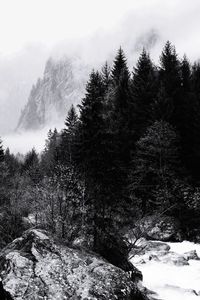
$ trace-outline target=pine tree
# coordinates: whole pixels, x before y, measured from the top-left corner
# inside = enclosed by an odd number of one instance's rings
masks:
[[[181,136],[187,135],[187,126],[191,126],[188,123],[190,117],[191,111],[191,100],[192,102],[191,95],[191,71],[189,62],[186,57],[185,55],[183,59],[180,63],[180,72],[181,84],[179,92],[179,97],[181,100],[178,106],[176,106],[176,127],[179,132]]]
[[[105,91],[105,92],[109,92],[108,91],[111,85],[111,70],[107,62],[106,62],[102,69],[102,73],[101,71],[103,83]]]
[[[130,158],[130,144],[132,143],[133,129],[131,125],[133,121],[132,108],[132,101],[130,85],[130,74],[127,65],[125,56],[122,49],[120,48],[115,59],[111,74],[113,83],[112,93],[110,95],[111,108],[110,121],[110,129],[112,133],[113,144],[115,148],[116,160],[116,164],[118,164],[118,169],[126,169],[126,165]]]
[[[180,133],[181,139],[181,144],[182,150],[181,148],[182,156],[182,161],[185,165],[187,168],[189,161],[189,157],[191,153],[191,149],[192,145],[193,135],[191,131],[192,130],[193,116],[193,100],[194,98],[191,93],[191,70],[189,62],[186,57],[185,55],[181,63],[181,94],[182,104],[179,108],[180,111],[179,116],[178,129]]]
[[[105,126],[103,114],[104,88],[102,78],[99,72],[93,71],[90,75],[90,77],[86,87],[86,94],[80,106],[80,122],[78,130],[79,131],[78,158],[78,163],[86,183],[88,203],[91,210],[89,214],[91,219],[89,223],[93,223],[94,248],[96,248],[99,240],[99,231],[101,231],[104,225],[105,200],[104,195],[104,191],[107,187],[104,183],[106,177],[106,168],[105,163],[106,161],[104,137],[105,133]]]
[[[127,65],[126,58],[124,53],[121,47],[120,47],[116,56],[114,62],[111,74],[112,79],[113,83],[113,85],[119,85],[119,84],[121,80],[123,75],[123,80],[124,84],[127,84],[127,81],[124,81],[125,77],[128,81],[130,76],[129,71]]]
[[[192,67],[192,85],[193,93],[195,93],[196,97],[200,103],[200,63],[194,63],[194,65]]]
[[[60,138],[60,132],[59,134],[56,128],[53,131],[50,129],[47,135],[47,139],[45,145],[44,151],[42,152],[41,159],[41,164],[40,162],[41,167],[41,171],[42,171],[44,175],[51,176],[54,174],[59,158],[60,152],[59,154]]]
[[[187,168],[194,179],[199,181],[200,179],[199,173],[200,163],[200,93],[200,82],[199,78],[200,72],[200,68],[198,65],[194,65],[191,73],[189,64],[185,58],[182,63],[182,100],[184,104],[180,113],[182,118],[182,124],[181,122],[180,132],[182,140],[182,159]]]
[[[68,113],[67,117],[65,121],[65,125],[66,127],[65,129],[66,133],[72,136],[74,135],[76,126],[77,126],[78,118],[78,114],[77,116],[76,110],[74,106],[75,105],[72,105]]]
[[[187,55],[184,55],[183,60],[182,60],[180,68],[181,72],[181,85],[183,90],[188,93],[189,92],[191,91],[191,78],[192,74],[191,73],[191,69],[190,64],[186,56]]]
[[[16,174],[18,174],[20,170],[21,166],[21,163],[14,154],[11,154],[9,149],[8,147],[5,151],[4,158],[4,160],[8,168],[9,172],[9,176],[12,177]]]
[[[0,161],[1,163],[4,159],[4,152],[2,142],[0,139]]]
[[[79,129],[80,133],[79,158],[80,164],[83,169],[88,171],[87,172],[89,175],[91,171],[91,177],[93,177],[93,171],[101,169],[101,165],[97,158],[97,154],[100,150],[101,146],[101,131],[103,127],[104,122],[102,117],[103,101],[103,96],[104,92],[102,80],[101,75],[97,72],[93,71],[90,75],[90,78],[87,84],[86,89],[86,94],[80,106],[80,122]]]
[[[72,105],[69,111],[65,121],[65,127],[61,135],[61,141],[59,147],[59,151],[60,161],[64,164],[71,164],[74,162],[75,158],[75,145],[77,137],[78,132],[78,126],[79,122],[78,115],[74,106]]]
[[[33,184],[33,185],[37,185],[40,181],[41,179],[41,175],[39,163],[39,158],[37,153],[35,149],[34,148],[26,154],[24,162],[22,166],[22,171],[28,176],[29,176]]]
[[[152,104],[155,99],[156,94],[157,82],[156,70],[151,61],[149,54],[143,49],[133,73],[132,87],[133,99],[134,100],[136,113],[135,122],[137,137],[140,137],[144,132],[146,128],[152,121]]]
[[[181,85],[180,64],[176,51],[175,47],[168,41],[165,46],[162,52],[160,59],[161,68],[160,69],[160,80],[165,90],[166,94],[166,98],[171,102],[172,102],[173,107],[173,111],[171,116],[170,121],[175,127],[179,121],[179,107],[181,104],[180,89]]]
[[[161,55],[160,60],[161,66],[160,73],[161,79],[169,96],[172,96],[176,93],[180,86],[180,79],[181,81],[180,74],[180,62],[179,62],[175,47],[168,41],[167,41]]]
[[[161,83],[156,96],[152,104],[152,119],[155,121],[163,121],[170,122],[174,109],[172,97],[171,99],[167,94],[164,86],[161,81]]]
[[[8,178],[8,170],[7,166],[5,162],[5,157],[2,142],[0,139],[0,205],[4,204],[7,200],[9,192],[8,187],[8,182],[7,184]]]
[[[27,170],[31,169],[34,165],[34,164],[38,164],[39,163],[38,154],[37,154],[35,149],[34,148],[29,152],[27,153],[25,158],[23,166],[23,170]]]
[[[175,184],[180,172],[179,147],[177,135],[172,127],[167,123],[163,121],[156,121],[153,125],[148,128],[145,135],[136,143],[136,152],[132,164],[132,169],[130,177],[130,187],[132,198],[136,197],[141,204],[141,210],[143,214],[151,212],[154,210],[162,210],[168,208],[174,204],[176,198],[175,189]]]
[[[127,176],[129,167],[130,159],[134,141],[133,138],[135,131],[134,127],[132,126],[134,117],[133,118],[132,101],[130,83],[130,75],[125,56],[122,49],[120,48],[116,56],[111,73],[112,82],[111,87],[105,98],[106,100],[104,112],[105,112],[104,118],[105,122],[105,135],[103,139],[105,151],[104,160],[104,185],[107,189],[104,195],[110,211],[110,221],[115,223],[115,220],[120,220],[120,222],[124,219],[124,215],[128,212],[126,211],[128,204],[128,197],[126,188],[127,182]],[[118,226],[120,224],[115,224],[114,227]]]

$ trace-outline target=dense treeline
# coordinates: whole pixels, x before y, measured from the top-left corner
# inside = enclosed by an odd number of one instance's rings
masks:
[[[85,238],[92,248],[103,254],[108,253],[109,242],[121,233],[126,226],[133,227],[136,221],[146,215],[165,212],[168,216],[175,216],[181,222],[183,231],[188,239],[195,230],[200,231],[200,227],[197,222],[200,214],[200,101],[200,64],[191,65],[185,55],[181,60],[177,54],[174,46],[167,42],[161,54],[159,67],[153,63],[148,52],[143,50],[134,69],[129,70],[124,52],[120,47],[111,68],[106,62],[101,71],[92,71],[86,86],[86,93],[79,107],[79,114],[73,105],[66,118],[65,127],[61,132],[49,131],[44,151],[39,156],[33,148],[22,160],[0,147],[1,211],[0,217],[10,225],[8,237],[3,238],[5,243],[20,233],[28,221],[27,216],[32,214],[35,224],[50,230],[59,237],[69,242],[75,241],[79,237]]]

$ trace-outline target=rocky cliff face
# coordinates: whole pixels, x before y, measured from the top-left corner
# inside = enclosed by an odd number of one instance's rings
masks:
[[[0,274],[3,286],[2,291],[10,299],[17,300],[26,299],[30,300],[47,299],[49,300],[80,299],[88,300],[99,299],[143,300],[148,298],[138,288],[137,283],[132,281],[126,272],[110,264],[96,255],[82,251],[69,248],[65,246],[58,245],[43,231],[32,229],[24,233],[22,237],[17,239],[7,246],[0,254]]]
[[[45,67],[44,74],[42,79],[38,79],[37,83],[33,86],[29,96],[28,101],[20,117],[17,128],[18,131],[40,129],[46,125],[51,126],[56,126],[58,123],[63,124],[65,118],[68,110],[72,104],[79,104],[84,93],[85,81],[86,83],[88,72],[88,67],[82,65],[78,59],[69,59],[65,58],[58,61],[51,59],[48,60]]]

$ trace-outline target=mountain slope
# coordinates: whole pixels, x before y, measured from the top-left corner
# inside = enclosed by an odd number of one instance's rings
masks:
[[[88,73],[88,67],[81,64],[78,59],[69,59],[65,58],[57,61],[50,58],[47,62],[45,68],[43,78],[38,80],[36,84],[32,88],[26,105],[21,114],[17,127],[17,131],[41,129],[46,126],[55,126],[58,124],[62,124],[64,120],[68,110],[72,103],[75,104],[79,104],[84,93],[84,88]]]

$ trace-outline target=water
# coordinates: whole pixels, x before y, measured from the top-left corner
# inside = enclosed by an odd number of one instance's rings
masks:
[[[200,291],[200,261],[196,260],[189,260],[189,265],[183,266],[178,266],[171,263],[170,261],[166,263],[162,262],[162,254],[157,253],[160,261],[154,261],[146,259],[148,256],[135,257],[130,261],[134,264],[142,271],[143,275],[143,285],[157,293],[157,298],[165,300],[191,300],[200,298],[200,294],[198,298],[197,295]],[[166,243],[170,246],[170,250],[180,255],[192,250],[196,250],[199,257],[200,257],[200,244],[196,244],[189,242],[185,241],[181,243]],[[147,262],[144,264],[137,262],[143,258]]]

